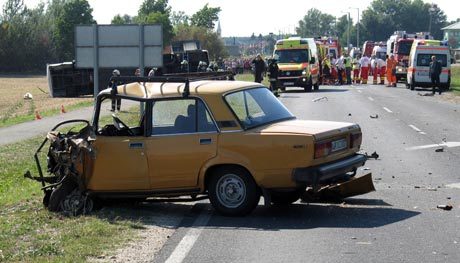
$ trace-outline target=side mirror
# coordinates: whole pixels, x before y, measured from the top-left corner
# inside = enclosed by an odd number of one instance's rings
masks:
[[[312,57],[310,61],[310,64],[315,64],[316,60],[315,61],[315,57]]]

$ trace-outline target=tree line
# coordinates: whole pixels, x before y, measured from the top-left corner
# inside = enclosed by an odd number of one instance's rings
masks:
[[[360,41],[359,45],[362,45],[365,40],[382,41],[386,41],[394,31],[402,30],[409,33],[420,32],[429,32],[433,35],[435,39],[443,39],[443,33],[441,28],[458,21],[452,21],[448,22],[445,14],[437,5],[426,3],[421,0],[374,0],[367,9],[361,10],[359,24],[352,21],[348,21],[348,13],[338,18],[314,8],[310,9],[304,17],[300,20],[296,29],[296,33],[303,37],[332,36],[338,36],[342,46],[346,46],[347,40],[347,27],[350,22],[350,44],[356,45],[357,30],[359,26]],[[357,9],[351,8],[345,12],[357,12]]]
[[[97,23],[92,14],[93,10],[87,0],[49,0],[42,2],[35,8],[29,8],[25,5],[23,0],[7,0],[3,7],[0,16],[0,72],[43,72],[47,63],[57,63],[74,60],[74,27],[78,25],[91,24]],[[164,45],[168,45],[171,41],[196,39],[200,41],[203,48],[209,51],[211,58],[215,58],[226,55],[224,44],[214,29],[220,11],[220,7],[210,7],[206,5],[190,17],[183,12],[172,12],[167,0],[144,0],[139,8],[136,16],[118,14],[112,18],[111,24],[145,24],[160,23],[163,27],[163,33]]]
[[[0,14],[0,72],[37,71],[43,71],[47,63],[56,63],[74,60],[74,29],[75,25],[96,23],[92,14],[93,10],[87,0],[48,0],[31,9],[24,5],[24,0],[7,0]],[[356,44],[357,27],[359,27],[361,45],[365,40],[384,41],[396,30],[403,30],[410,32],[430,31],[436,39],[442,39],[442,33],[441,28],[449,24],[443,11],[436,5],[425,3],[421,0],[374,0],[366,10],[362,10],[359,24],[348,20],[347,14],[338,18],[314,8],[310,9],[300,21],[296,29],[298,35],[305,37],[328,36],[338,36],[342,44],[346,43],[347,35],[347,24],[350,23],[350,43]],[[175,40],[183,40],[196,39],[200,41],[203,48],[208,50],[212,59],[226,56],[226,50],[222,40],[214,30],[221,10],[219,7],[211,7],[207,4],[191,16],[182,11],[174,12],[169,5],[167,0],[144,0],[140,6],[137,15],[131,16],[124,14],[118,14],[113,17],[111,24],[142,24],[159,23],[163,25],[164,41],[165,46]],[[349,13],[358,11],[350,9]]]

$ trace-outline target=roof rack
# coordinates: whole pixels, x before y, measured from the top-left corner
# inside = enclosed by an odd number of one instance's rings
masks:
[[[160,76],[148,77],[126,76],[113,76],[110,78],[109,85],[112,89],[112,94],[116,94],[117,90],[117,86],[129,83],[137,82],[141,82],[146,83],[146,82],[167,83],[184,83],[185,85],[183,93],[182,92],[183,97],[188,97],[190,94],[190,90],[189,83],[191,82],[205,80],[234,80],[234,73],[230,71],[220,71],[216,72],[201,72],[187,73],[171,74],[167,74]]]

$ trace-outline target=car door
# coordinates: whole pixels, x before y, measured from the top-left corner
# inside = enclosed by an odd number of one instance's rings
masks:
[[[146,141],[148,163],[150,168],[149,172],[151,188],[156,189],[187,188],[193,188],[197,186],[199,172],[205,162],[210,159],[216,156],[217,146],[217,127],[204,103],[200,99],[194,98],[178,98],[176,99],[161,100],[153,103],[152,112],[152,134]]]
[[[98,122],[99,130],[94,144],[95,154],[91,176],[88,180],[88,188],[95,191],[127,191],[148,190],[150,186],[145,144],[146,138],[144,134],[144,121],[139,105],[127,100],[123,100],[121,104],[122,110],[110,116],[100,118]],[[123,122],[122,127],[116,128],[115,117]],[[128,130],[124,125],[130,127],[130,133]]]

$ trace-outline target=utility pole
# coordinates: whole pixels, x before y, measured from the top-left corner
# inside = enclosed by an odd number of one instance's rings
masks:
[[[350,7],[349,9],[356,9],[358,13],[357,20],[357,38],[356,47],[359,48],[360,38],[359,40],[360,26],[360,18],[359,14],[360,16],[359,8]]]

